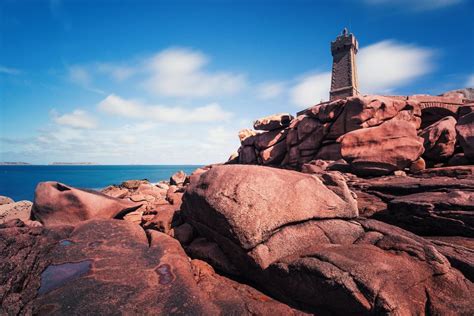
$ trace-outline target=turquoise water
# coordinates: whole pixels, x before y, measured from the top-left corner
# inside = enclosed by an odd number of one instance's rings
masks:
[[[55,165],[46,166],[32,165],[25,165],[21,166],[0,166],[0,195],[8,196],[16,201],[21,200],[33,200],[35,188],[38,182],[47,181],[58,181],[75,187],[93,189],[99,189],[112,184],[119,184],[125,180],[136,179],[147,179],[152,182],[157,182],[161,180],[168,180],[171,175],[177,171],[182,170],[189,174],[200,166],[192,165],[94,165],[90,166],[82,165],[67,166]]]

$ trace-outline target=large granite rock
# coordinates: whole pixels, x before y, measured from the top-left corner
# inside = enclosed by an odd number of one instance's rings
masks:
[[[455,236],[451,236],[447,237],[443,236],[431,236],[427,237],[435,246],[437,250],[441,253],[450,261],[451,265],[463,273],[465,277],[469,279],[472,282],[474,282],[474,238],[470,238]]]
[[[186,173],[183,171],[178,171],[170,177],[170,181],[169,181],[171,185],[182,185],[185,183],[186,179]]]
[[[423,130],[420,135],[424,140],[424,148],[425,150],[423,156],[432,161],[443,161],[452,156],[455,150],[456,136],[456,121],[454,117],[448,116],[424,129]]]
[[[321,220],[332,223],[324,227],[325,234],[319,239],[315,239],[305,250],[274,263],[266,270],[261,273],[255,273],[255,277],[261,285],[267,285],[268,290],[273,290],[276,296],[289,298],[306,306],[311,306],[312,310],[337,315],[448,315],[468,315],[474,312],[470,297],[474,289],[473,284],[458,271],[450,266],[449,262],[430,242],[395,227],[372,220],[345,221],[339,220]]]
[[[166,235],[155,231],[149,231],[147,236],[140,226],[118,220],[89,220],[81,223],[75,227],[57,227],[50,229],[21,227],[21,224],[0,227],[0,271],[0,314],[38,314],[81,315],[98,314],[102,315],[121,314],[187,314],[192,315],[229,314],[271,314],[284,315],[301,314],[246,285],[242,285],[218,275],[206,264],[189,260],[177,241]]]
[[[327,139],[336,139],[349,132],[359,129],[374,127],[391,120],[402,121],[409,123],[416,129],[420,128],[421,121],[421,110],[418,102],[408,101],[406,99],[385,97],[376,95],[369,95],[365,96],[356,96],[341,100],[338,100],[328,104],[316,105],[308,111],[320,120],[333,121]]]
[[[19,220],[14,220],[0,225],[0,314],[5,315],[33,315],[33,301],[37,294],[41,284],[41,275],[51,263],[51,258],[49,254],[58,243],[62,239],[67,237],[72,229],[71,227],[59,227],[54,231],[46,229],[42,227],[29,227]]]
[[[303,240],[308,236],[300,226],[311,219],[332,218],[354,218],[358,214],[355,202],[344,182],[336,179],[321,180],[315,176],[292,171],[256,166],[227,165],[215,167],[203,174],[189,185],[183,198],[183,216],[204,234],[218,235],[228,240],[249,253],[251,258],[259,265],[265,266],[296,248],[304,246]],[[289,243],[284,246],[280,244],[281,236],[285,235]],[[330,182],[326,186],[323,181]],[[293,238],[288,238],[290,234]]]
[[[6,204],[13,203],[14,201],[14,200],[8,197],[4,196],[1,196],[0,194],[0,205],[4,205]]]
[[[388,204],[388,212],[381,217],[399,226],[404,227],[418,234],[425,235],[454,235],[474,237],[474,191],[452,190],[447,190],[443,192],[428,192],[418,193],[397,197],[391,200]]]
[[[474,161],[474,111],[459,118],[456,126],[456,130],[458,134],[458,139],[460,144],[463,149],[465,156],[472,161]]]
[[[139,208],[143,204],[111,197],[97,191],[80,189],[74,188],[58,182],[42,182],[37,185],[35,192],[35,198],[32,210],[32,216],[46,226],[61,225],[73,225],[85,220],[99,218],[105,219],[120,218],[133,211]]]
[[[30,220],[32,204],[32,202],[24,200],[26,201],[13,202],[6,204],[0,205],[0,224],[9,221],[13,219],[19,219],[23,221],[27,221]]]
[[[353,170],[356,174],[365,175],[381,175],[388,174],[396,170],[401,170],[409,166],[420,157],[423,152],[423,139],[417,136],[417,132],[413,125],[405,121],[393,120],[374,127],[356,130],[346,134],[340,139],[341,143],[341,153],[343,158],[350,163]]]
[[[255,121],[253,126],[255,130],[260,130],[269,131],[282,128],[288,126],[293,118],[292,114],[286,113],[279,113],[281,114],[277,114],[261,118]]]

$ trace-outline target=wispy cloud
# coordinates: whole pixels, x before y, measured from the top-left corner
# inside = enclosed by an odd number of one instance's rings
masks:
[[[226,121],[232,117],[232,113],[224,111],[219,104],[213,103],[203,106],[191,108],[173,107],[158,105],[149,105],[137,100],[130,100],[124,99],[116,95],[112,94],[99,103],[98,108],[102,111],[114,115],[137,119],[152,120],[156,122],[169,123],[196,123],[222,121]]]
[[[21,74],[21,71],[18,69],[7,67],[0,65],[0,73],[11,75],[17,75]]]
[[[96,66],[99,72],[110,75],[112,78],[118,81],[122,81],[125,80],[129,78],[140,71],[138,67],[119,65],[111,63],[97,63],[97,65]]]
[[[365,3],[369,5],[386,6],[403,8],[404,10],[411,11],[426,11],[445,8],[462,3],[465,0],[365,0]]]
[[[434,50],[413,45],[405,44],[390,40],[385,40],[363,48],[362,48],[357,56],[358,73],[361,93],[387,93],[392,91],[399,87],[405,86],[411,83],[415,79],[432,71],[434,67],[433,58],[435,53]]]
[[[111,128],[99,127],[95,129],[79,129],[57,124],[49,125],[41,130],[36,137],[27,139],[16,138],[10,139],[4,139],[0,137],[2,144],[2,159],[9,161],[48,162],[57,161],[69,161],[73,152],[75,161],[88,161],[102,163],[114,163],[119,164],[128,163],[167,164],[171,162],[175,164],[207,164],[226,160],[232,152],[238,148],[239,144],[237,133],[240,127],[236,124],[219,125],[214,124],[184,125],[179,128],[174,129],[151,122],[141,121],[136,123],[118,124]]]
[[[60,115],[54,110],[50,111],[53,118],[54,122],[60,125],[81,129],[92,129],[97,127],[97,120],[92,116],[88,113],[82,110],[77,109],[70,113]]]
[[[470,74],[472,75],[469,75],[466,81],[465,86],[465,87],[470,88],[474,88],[474,74]]]
[[[245,85],[245,77],[240,74],[235,74],[227,72],[210,72],[205,70],[205,66],[209,63],[209,58],[201,52],[193,50],[181,48],[171,48],[158,53],[146,62],[146,66],[151,76],[144,81],[144,85],[149,92],[156,95],[171,97],[206,97],[224,95],[231,95],[240,91]]]
[[[97,93],[101,94],[105,94],[105,92],[92,86],[93,77],[87,67],[79,65],[72,65],[67,68],[67,76],[70,81],[78,85],[87,90]]]
[[[233,73],[226,71],[210,71],[206,69],[210,62],[210,57],[199,51],[185,48],[167,48],[151,56],[131,59],[120,63],[110,62],[96,62],[80,65],[75,65],[68,67],[68,71],[70,80],[88,89],[100,93],[104,91],[92,87],[92,83],[99,75],[105,75],[117,81],[125,81],[133,77],[135,86],[140,87],[154,96],[173,98],[198,98],[227,96],[234,95],[246,87],[246,79],[243,74]]]
[[[285,88],[285,83],[283,82],[265,82],[257,86],[257,96],[259,99],[266,100],[273,99],[279,97],[284,92]]]
[[[298,79],[296,84],[291,88],[290,93],[290,101],[295,105],[299,107],[306,107],[320,102],[328,99],[329,95],[330,86],[331,74],[330,72],[323,72],[321,73],[315,73],[302,76]]]
[[[68,76],[71,81],[77,84],[85,86],[90,85],[91,81],[91,76],[85,67],[74,65],[75,66],[70,66],[68,69]]]

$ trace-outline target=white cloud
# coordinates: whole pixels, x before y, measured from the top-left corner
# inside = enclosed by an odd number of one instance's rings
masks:
[[[7,67],[0,65],[0,73],[2,73],[10,75],[17,75],[21,73],[21,71],[17,69],[13,68]]]
[[[103,73],[108,74],[113,78],[118,81],[122,81],[127,79],[139,71],[136,67],[117,65],[110,63],[99,63],[96,65],[99,72]]]
[[[463,2],[465,0],[366,0],[365,2],[370,5],[383,5],[403,8],[404,10],[419,11],[426,11],[430,10],[439,9],[455,5]]]
[[[234,120],[224,125],[219,122],[215,124],[186,124],[176,128],[171,128],[166,125],[139,121],[135,123],[123,125],[117,125],[111,128],[83,129],[75,129],[70,127],[55,124],[46,126],[40,130],[36,137],[27,139],[13,138],[6,143],[1,137],[0,139],[5,161],[23,161],[41,163],[56,161],[71,161],[71,152],[74,157],[73,161],[84,161],[108,164],[132,164],[136,163],[147,164],[205,164],[225,161],[238,147],[240,142],[236,134],[240,127]]]
[[[145,80],[144,85],[148,91],[157,95],[173,97],[203,97],[221,95],[231,95],[241,90],[245,85],[245,79],[243,75],[224,72],[208,72],[203,69],[209,62],[208,57],[199,52],[191,50],[179,48],[173,48],[162,51],[146,62],[146,66],[151,73],[150,77]]]
[[[329,99],[330,82],[331,78],[331,72],[325,72],[321,73],[312,74],[304,76],[297,80],[296,85],[291,88],[290,93],[290,101],[297,106],[302,108],[310,106]]]
[[[363,93],[388,93],[399,87],[409,84],[415,79],[430,72],[433,68],[432,58],[434,54],[433,50],[413,45],[399,43],[392,40],[385,40],[363,48],[361,48],[357,56],[357,62],[359,82],[359,90]]]
[[[57,114],[56,111],[52,111],[53,121],[60,125],[67,126],[80,129],[91,129],[97,127],[97,123],[96,119],[84,111],[82,110],[75,110],[71,113],[60,115]]]
[[[84,89],[97,93],[102,94],[106,93],[104,91],[93,87],[92,84],[92,75],[88,69],[84,66],[76,65],[71,65],[73,66],[69,66],[67,70],[68,74],[67,75],[70,81],[84,88]]]
[[[172,107],[157,105],[148,105],[136,100],[128,100],[112,94],[100,102],[98,106],[101,111],[114,115],[138,119],[145,119],[152,120],[156,122],[171,123],[196,123],[220,121],[225,121],[231,118],[232,113],[224,111],[218,103],[213,103],[203,106],[190,109],[179,107]]]
[[[273,99],[278,97],[283,93],[285,88],[285,84],[282,82],[267,82],[260,84],[257,88],[257,97],[260,99],[266,100]]]
[[[77,84],[84,86],[88,86],[91,82],[91,76],[88,71],[84,67],[75,65],[74,66],[70,66],[68,69],[68,76],[71,81]]]
[[[465,87],[472,88],[474,88],[474,74],[469,75],[466,81]]]

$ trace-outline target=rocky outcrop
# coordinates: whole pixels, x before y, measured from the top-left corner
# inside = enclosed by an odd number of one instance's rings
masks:
[[[296,172],[253,166],[233,166],[216,167],[192,180],[184,195],[183,210],[186,219],[199,233],[215,243],[231,264],[245,278],[260,285],[279,299],[316,313],[344,315],[396,314],[468,314],[474,311],[468,302],[474,286],[465,275],[451,266],[450,261],[429,241],[396,227],[374,220],[355,218],[356,212],[345,213],[355,205],[351,203],[354,196],[345,184],[343,174],[324,173],[320,175],[304,176]],[[200,252],[202,257],[225,270],[222,257],[205,258]],[[430,184],[442,186],[440,182]],[[323,197],[331,197],[329,201]]]
[[[441,236],[453,236],[457,235],[470,237],[474,237],[474,179],[471,174],[461,175],[457,179],[455,174],[446,173],[442,176],[428,173],[422,177],[387,177],[368,179],[352,178],[348,185],[358,195],[359,209],[360,213],[367,215],[371,208],[377,208],[369,215],[378,219],[422,235]],[[438,173],[445,171],[440,169]]]
[[[170,177],[170,185],[182,185],[185,183],[186,179],[186,173],[185,173],[182,171],[178,171]]]
[[[32,315],[33,307],[33,301],[37,294],[41,284],[41,275],[50,264],[51,260],[49,254],[58,242],[67,236],[71,232],[71,227],[61,227],[53,231],[45,229],[42,227],[29,227],[19,220],[13,220],[0,225],[0,314],[5,315],[17,315],[21,314]]]
[[[19,219],[25,222],[30,220],[32,204],[30,201],[21,201],[17,202],[13,202],[6,204],[0,205],[0,224],[4,223],[13,219]]]
[[[452,156],[455,150],[456,136],[456,121],[454,117],[450,116],[442,119],[431,125],[423,130],[420,135],[424,140],[423,146],[425,150],[423,156],[428,159],[436,162],[443,161]]]
[[[356,130],[375,127],[385,122],[404,122],[410,125],[410,130],[416,130],[420,125],[420,112],[419,105],[415,102],[409,102],[405,100],[378,96],[358,96],[319,104],[308,109],[283,127],[277,124],[270,129],[262,128],[268,132],[257,133],[247,130],[240,135],[242,146],[239,151],[239,162],[243,164],[256,164],[286,166],[297,168],[314,159],[337,160],[341,158],[341,146],[339,137]],[[268,117],[256,122],[264,122],[271,121]],[[261,124],[257,124],[257,128],[261,129]]]
[[[14,200],[8,197],[4,196],[0,196],[0,205],[4,205],[6,204],[13,203],[14,201]]]
[[[474,282],[474,238],[469,238],[454,236],[447,237],[439,236],[427,237],[435,246],[437,250],[441,253],[450,261],[451,265],[463,273],[463,275],[467,278],[472,282]]]
[[[44,182],[39,183],[35,191],[35,198],[32,210],[32,214],[33,218],[39,221],[44,225],[48,226],[59,225],[73,225],[88,219],[108,219],[122,217],[129,213],[137,209],[142,205],[131,201],[109,197],[96,191],[77,189],[58,182]]]
[[[272,283],[271,288],[281,292],[284,296],[313,307],[315,311],[320,310],[339,315],[408,314],[472,314],[472,306],[466,302],[473,289],[472,283],[456,270],[451,267],[447,259],[436,250],[429,242],[394,227],[370,220],[359,220],[346,223],[333,223],[324,229],[328,239],[315,242],[303,252],[283,259],[269,267],[261,279]],[[352,236],[341,240],[340,235]]]
[[[242,285],[218,275],[207,264],[195,260],[190,262],[177,241],[166,235],[155,231],[144,232],[141,227],[125,221],[113,220],[89,220],[81,223],[75,227],[57,227],[50,229],[22,227],[20,223],[12,227],[0,227],[0,268],[2,273],[0,298],[2,314],[174,314],[267,314],[271,312],[280,315],[301,314],[246,285]]]
[[[467,163],[459,160],[459,154],[465,155],[466,159],[472,159],[473,142],[469,130],[474,117],[470,116],[474,107],[463,93],[457,91],[441,96],[418,95],[405,97],[399,96],[380,96],[374,95],[356,96],[318,104],[298,113],[297,117],[284,124],[279,124],[281,115],[276,115],[276,123],[267,129],[263,123],[273,121],[271,116],[257,121],[255,128],[263,131],[242,130],[239,134],[241,145],[238,151],[238,157],[233,158],[231,163],[268,165],[299,170],[309,162],[320,159],[333,161],[345,158],[355,174],[366,176],[378,176],[400,171],[416,173],[424,169],[421,162],[426,162],[431,167],[440,163],[453,165]],[[458,159],[450,159],[456,154]],[[420,160],[422,153],[425,160]]]
[[[353,172],[362,175],[374,175],[378,176],[391,173],[397,170],[402,170],[408,167],[422,155],[423,151],[423,140],[417,136],[416,130],[410,122],[393,120],[374,127],[356,130],[348,133],[341,137],[341,155],[351,166]]]
[[[362,178],[346,172],[351,165],[343,161],[314,160],[301,168],[306,173],[276,168],[235,164],[205,166],[173,185],[165,181],[155,184],[142,180],[133,180],[103,189],[107,195],[54,183],[46,190],[37,190],[35,205],[40,205],[45,227],[27,226],[17,219],[0,225],[0,314],[43,314],[47,313],[98,314],[165,314],[172,313],[195,314],[300,314],[304,311],[315,314],[352,315],[470,314],[474,312],[470,302],[474,268],[472,207],[474,187],[472,166],[460,166],[419,169],[415,178],[397,170],[397,176]],[[133,204],[140,208],[121,216],[102,217],[112,208],[106,203]],[[280,131],[274,133],[282,136],[277,144],[289,138]],[[389,125],[403,122],[388,120]],[[403,229],[427,236],[420,237]],[[75,210],[71,214],[62,210]]]
[[[269,116],[256,120],[253,125],[255,130],[259,130],[270,131],[282,128],[288,126],[293,118],[292,114],[286,113],[280,113],[282,114],[277,114]]]
[[[474,111],[459,118],[456,126],[456,130],[458,134],[459,143],[463,149],[465,156],[472,161],[474,161]]]
[[[441,96],[416,95],[407,97],[358,96],[318,104],[296,115],[281,114],[257,120],[253,129],[239,132],[241,147],[226,163],[199,168],[188,177],[183,171],[172,175],[169,180],[153,184],[146,180],[129,180],[98,192],[78,189],[56,182],[41,183],[38,187],[31,217],[44,223],[32,222],[27,212],[15,214],[1,225],[1,210],[13,208],[17,203],[0,197],[0,240],[0,314],[199,314],[290,315],[305,312],[322,315],[474,315],[471,296],[474,291],[474,166],[470,165],[473,145],[472,126],[474,109],[464,92],[457,91]]]

